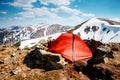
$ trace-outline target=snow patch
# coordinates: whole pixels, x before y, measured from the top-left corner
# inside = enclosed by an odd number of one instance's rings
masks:
[[[39,38],[33,39],[22,41],[19,47],[20,49],[24,49],[26,47],[30,48],[36,45],[37,45],[38,42],[43,39],[47,40],[48,38],[53,39],[55,39],[63,33],[57,33],[52,35],[51,35]]]

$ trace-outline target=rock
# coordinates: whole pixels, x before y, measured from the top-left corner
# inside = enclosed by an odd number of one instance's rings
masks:
[[[104,64],[102,63],[94,66],[103,73],[104,73],[105,76],[108,77],[108,80],[119,80],[120,78],[120,69],[118,69],[114,66],[110,64],[106,63],[108,64]]]
[[[11,73],[9,74],[13,75],[17,74],[22,71],[20,68],[18,68],[9,72]]]
[[[4,60],[0,60],[0,64],[4,64]]]
[[[11,76],[12,75],[15,75],[15,71],[11,70],[13,71],[10,71]]]
[[[13,66],[14,65],[18,63],[16,61],[12,61]]]
[[[111,43],[107,45],[111,47],[110,48],[114,51],[120,51],[120,43]]]
[[[37,47],[36,49],[32,51],[27,55],[26,56],[23,62],[24,63],[30,68],[33,68],[31,69],[36,68],[43,69],[47,71],[49,70],[53,70],[62,69],[63,67],[60,63],[56,63],[60,61],[60,59],[58,55],[52,55],[47,53],[48,52],[42,51],[46,53],[42,53],[41,53],[39,49]]]
[[[92,39],[90,40],[84,40],[87,45],[93,53],[95,52],[100,45],[102,45],[104,44],[99,41],[96,41]]]
[[[96,48],[98,49],[105,52],[109,53],[111,50],[111,48],[109,46],[105,45],[101,45],[98,47]]]
[[[20,56],[22,53],[19,53]]]
[[[66,59],[62,57],[61,54],[48,52],[44,50],[40,50],[41,54],[48,54],[57,56],[61,59],[56,63],[59,63],[63,65],[69,64],[68,63],[68,62],[64,60]]]
[[[43,50],[47,50],[49,45],[50,39],[48,40],[44,40],[44,39],[40,41],[36,46],[38,48],[42,49]]]
[[[4,63],[8,63],[10,58],[9,57],[8,55],[5,59],[4,57]]]
[[[79,72],[80,80],[91,80],[87,77],[89,76],[87,76],[81,72]]]
[[[13,57],[17,56],[16,55],[16,53],[14,53],[10,56]]]
[[[104,60],[105,63],[109,63],[107,62],[109,61],[107,57],[105,57]]]

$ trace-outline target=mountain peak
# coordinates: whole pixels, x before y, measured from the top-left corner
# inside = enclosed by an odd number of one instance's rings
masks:
[[[106,21],[107,22],[111,25],[120,25],[120,22],[115,21],[103,18],[96,18],[102,21]]]
[[[80,35],[82,39],[92,39],[104,42],[106,43],[107,42],[120,42],[120,22],[118,22],[102,18],[93,18],[89,20],[85,22],[84,22],[77,26],[77,28],[73,30],[73,33],[78,34]]]

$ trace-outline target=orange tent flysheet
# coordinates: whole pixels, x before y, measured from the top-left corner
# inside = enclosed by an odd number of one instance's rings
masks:
[[[72,61],[72,47],[73,33],[64,33],[60,35],[57,39],[52,42],[48,50],[48,51],[53,52],[59,53],[65,58],[68,60]],[[91,51],[83,40],[78,36],[74,34],[74,60],[75,62],[79,60],[87,58],[92,57],[92,52]]]

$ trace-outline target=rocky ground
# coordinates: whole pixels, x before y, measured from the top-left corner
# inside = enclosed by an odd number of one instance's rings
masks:
[[[0,48],[0,80],[120,80],[120,43],[113,43],[105,44],[92,40],[85,40],[85,41],[93,53],[93,57],[91,59],[87,59],[79,61],[74,64],[74,66],[72,66],[71,62],[66,62],[66,60],[58,54],[52,53],[46,51],[48,48],[50,42],[48,41],[43,40],[39,42],[39,44],[32,48],[26,48],[22,50],[15,46],[5,45],[1,45]]]

